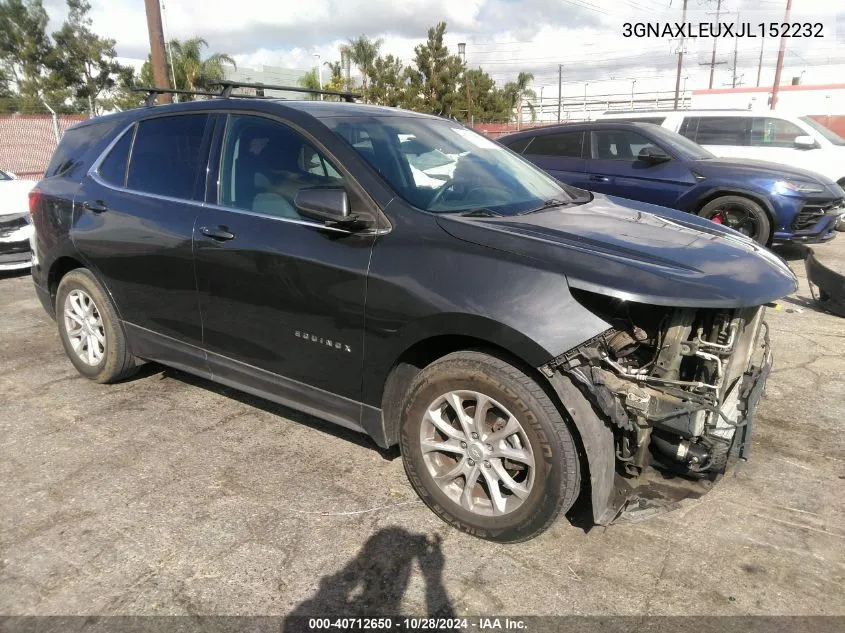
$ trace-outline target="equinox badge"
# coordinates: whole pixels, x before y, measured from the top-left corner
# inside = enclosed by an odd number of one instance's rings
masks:
[[[295,336],[301,339],[329,347],[337,350],[341,350],[347,352],[351,352],[351,347],[338,341],[335,341],[312,334],[298,330],[295,331]]]

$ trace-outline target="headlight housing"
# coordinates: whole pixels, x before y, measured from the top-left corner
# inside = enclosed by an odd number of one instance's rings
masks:
[[[825,186],[821,184],[802,181],[796,181],[780,180],[774,183],[774,191],[777,193],[786,193],[790,192],[795,193],[824,193],[826,190]]]

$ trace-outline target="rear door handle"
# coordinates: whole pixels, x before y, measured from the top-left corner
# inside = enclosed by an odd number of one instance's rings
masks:
[[[595,175],[591,175],[589,178],[590,181],[599,182],[608,182],[609,178],[605,176]]]
[[[108,207],[100,200],[95,201],[89,201],[83,202],[83,207],[95,213],[102,213],[108,210]]]
[[[218,241],[226,241],[234,239],[235,235],[229,231],[227,227],[221,226],[213,228],[203,227],[200,228],[200,232],[204,235]]]

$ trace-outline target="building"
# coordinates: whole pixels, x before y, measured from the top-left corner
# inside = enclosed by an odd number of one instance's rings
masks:
[[[260,83],[270,85],[276,85],[298,87],[301,79],[307,72],[306,70],[285,68],[272,66],[262,66],[255,68],[248,68],[242,67],[234,68],[226,66],[225,80],[239,81],[247,83]],[[285,92],[266,90],[264,95],[287,99],[304,99],[309,97],[306,93]]]

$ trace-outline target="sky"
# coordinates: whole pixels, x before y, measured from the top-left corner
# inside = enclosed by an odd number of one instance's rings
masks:
[[[350,38],[363,34],[383,40],[382,54],[391,53],[409,64],[414,56],[414,46],[425,39],[429,27],[444,19],[448,25],[446,44],[457,54],[457,44],[464,41],[468,66],[484,68],[501,85],[523,70],[535,74],[534,89],[551,108],[557,98],[559,64],[563,64],[561,93],[566,97],[609,95],[674,91],[679,40],[671,38],[627,38],[623,36],[624,23],[650,22],[662,25],[681,21],[683,0],[297,0],[162,0],[166,37],[186,38],[199,35],[209,42],[209,51],[229,53],[241,67],[279,66],[306,70],[314,67],[317,54],[322,62],[339,60],[338,46]],[[785,54],[784,81],[800,75],[802,83],[829,83],[845,76],[845,3],[841,0],[794,0],[792,21],[821,23],[823,38],[790,39]],[[116,39],[118,56],[130,60],[143,60],[150,51],[143,0],[91,0],[94,31]],[[760,85],[772,84],[779,39],[740,38],[719,39],[713,88],[731,86],[735,43],[737,51],[737,76],[742,85],[756,85],[761,43],[764,50]],[[786,0],[721,0],[722,19],[750,23],[782,21]],[[708,87],[709,71],[713,38],[684,39],[683,85],[688,91]],[[714,22],[718,0],[688,0],[687,22]],[[44,0],[53,28],[57,30],[65,14],[64,0]]]

